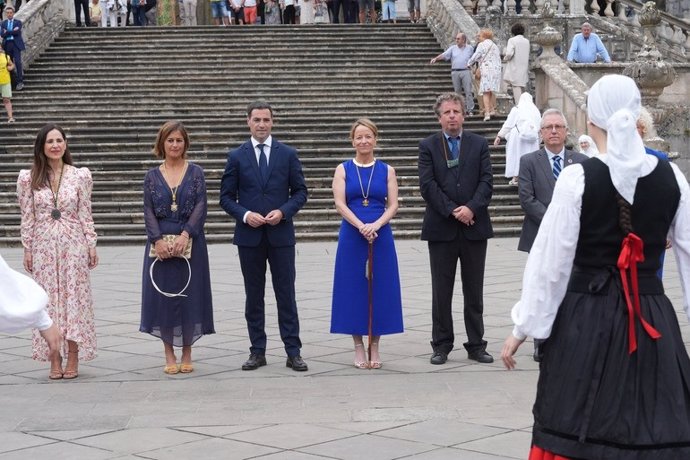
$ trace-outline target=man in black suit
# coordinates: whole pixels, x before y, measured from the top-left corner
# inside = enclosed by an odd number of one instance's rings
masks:
[[[249,104],[247,122],[251,132],[251,139],[229,153],[221,185],[220,206],[236,219],[234,243],[238,248],[246,295],[245,314],[251,346],[249,359],[242,365],[242,370],[253,370],[266,364],[265,301],[266,261],[270,264],[273,288],[276,296],[280,334],[287,354],[286,366],[296,371],[306,371],[308,367],[300,355],[299,321],[295,297],[295,235],[292,217],[306,204],[307,191],[301,165],[296,150],[273,139],[271,135],[273,111],[270,105],[262,100]]]
[[[434,109],[443,130],[421,141],[419,147],[419,177],[421,194],[427,204],[422,229],[422,240],[428,241],[432,282],[432,343],[433,353],[430,360],[431,364],[444,364],[454,344],[452,301],[458,258],[460,262],[464,301],[464,319],[468,340],[464,345],[470,359],[483,363],[493,363],[493,357],[485,351],[487,342],[483,340],[484,331],[483,316],[483,287],[487,239],[494,236],[487,208],[492,195],[492,171],[487,140],[482,136],[463,130],[465,108],[463,100],[457,93],[443,93],[437,99]]]

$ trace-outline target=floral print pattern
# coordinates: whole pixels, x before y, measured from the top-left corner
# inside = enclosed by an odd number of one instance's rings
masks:
[[[30,170],[21,170],[16,187],[22,216],[21,223],[21,238],[24,248],[31,252],[33,261],[33,277],[49,295],[48,313],[63,335],[63,356],[67,356],[67,339],[78,343],[80,360],[87,361],[96,357],[96,339],[92,296],[90,284],[89,249],[95,247],[97,238],[91,212],[92,177],[88,169],[64,165],[63,177],[58,194],[58,207],[62,216],[57,221],[50,216],[54,206],[53,194],[48,186],[32,191]],[[48,361],[48,349],[47,344],[34,329],[33,340],[33,360]]]
[[[494,92],[498,92],[501,86],[502,66],[500,52],[497,45],[491,39],[486,39],[478,44],[473,55],[468,62],[468,66],[480,62],[481,76],[479,87],[479,93],[482,94],[487,91]]]

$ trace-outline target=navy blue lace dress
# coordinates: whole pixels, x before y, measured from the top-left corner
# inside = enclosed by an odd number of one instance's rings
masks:
[[[140,330],[160,338],[166,343],[176,346],[190,346],[203,335],[214,333],[212,298],[207,248],[203,229],[207,212],[206,186],[203,169],[197,165],[190,163],[176,194],[177,211],[171,211],[172,194],[158,167],[147,171],[144,182],[144,216],[148,239],[144,255],[142,291],[142,310]],[[189,286],[183,293],[187,296],[165,297],[154,288],[149,273],[150,266],[155,259],[149,256],[150,246],[164,234],[180,234],[183,230],[187,231],[192,239],[192,255],[189,260],[192,274]],[[162,292],[177,293],[186,285],[189,275],[187,263],[181,257],[157,261],[152,272],[155,282]]]

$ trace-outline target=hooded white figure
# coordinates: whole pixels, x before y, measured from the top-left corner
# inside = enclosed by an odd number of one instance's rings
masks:
[[[578,140],[578,144],[580,148],[580,152],[586,155],[590,158],[599,153],[598,149],[594,141],[590,136],[586,135],[581,135]]]
[[[497,135],[493,145],[498,145],[501,137],[506,139],[506,155],[505,178],[511,178],[510,184],[517,186],[517,178],[519,171],[520,157],[523,155],[539,149],[539,129],[541,121],[541,115],[539,110],[533,102],[532,96],[528,93],[523,93],[520,97],[518,105],[512,108],[506,120]]]

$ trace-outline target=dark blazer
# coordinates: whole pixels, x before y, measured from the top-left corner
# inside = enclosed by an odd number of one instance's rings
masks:
[[[269,159],[267,183],[262,183],[255,151],[250,140],[239,147],[229,152],[225,170],[221,183],[220,204],[225,211],[236,219],[235,235],[233,241],[235,245],[253,247],[258,246],[265,230],[270,245],[275,247],[290,246],[295,244],[293,217],[306,203],[308,194],[300,162],[295,149],[273,139]],[[267,225],[255,228],[243,222],[243,217],[248,210],[264,215],[275,209],[279,209],[283,214],[283,220],[275,226]]]
[[[25,50],[25,45],[22,36],[22,22],[15,17],[13,25],[13,29],[18,28],[16,31],[12,30],[8,30],[9,20],[3,20],[0,24],[0,36],[2,37],[3,45],[3,49],[5,49],[5,44],[8,36],[10,35],[14,36],[14,40],[16,47],[20,50]]]
[[[518,179],[520,204],[525,213],[522,229],[518,246],[518,250],[528,252],[530,251],[542,220],[547,208],[551,201],[556,181],[553,175],[552,166],[545,149],[541,149],[524,155],[520,158],[519,175]],[[563,161],[564,167],[585,161],[589,158],[581,153],[566,149]]]
[[[493,237],[493,231],[488,212],[488,207],[492,194],[492,170],[487,139],[463,129],[461,142],[458,167],[448,168],[445,153],[447,149],[447,142],[443,133],[437,133],[421,141],[419,145],[419,159],[418,164],[421,195],[426,202],[426,207],[422,229],[422,240],[433,241],[451,241],[456,237],[458,231],[462,231],[465,237],[470,240],[483,240]],[[474,213],[475,225],[469,226],[460,223],[452,215],[452,210],[461,205],[469,207]]]

